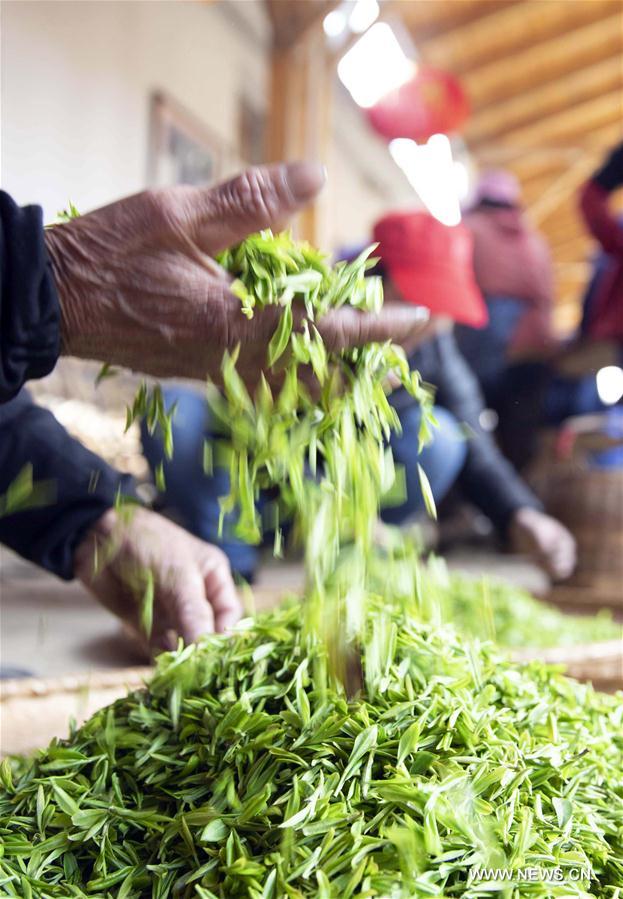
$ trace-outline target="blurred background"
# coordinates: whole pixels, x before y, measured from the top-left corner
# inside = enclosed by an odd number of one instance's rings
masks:
[[[132,2],[47,2],[2,2],[1,186],[20,204],[39,203],[49,224],[72,202],[81,213],[147,187],[179,183],[210,184],[266,160],[319,159],[327,165],[328,185],[316,205],[303,212],[295,226],[297,234],[332,252],[369,242],[374,222],[390,210],[420,210],[451,229],[478,200],[482,174],[500,169],[516,178],[527,223],[544,238],[551,263],[551,323],[553,339],[576,348],[568,371],[598,382],[598,415],[620,406],[623,384],[619,343],[580,339],[587,292],[601,251],[580,211],[578,194],[623,137],[623,4],[618,0],[251,0]],[[571,427],[544,428],[525,475],[550,509],[578,539],[580,563],[574,579],[558,589],[561,604],[585,610],[604,605],[621,610],[623,488],[620,452],[605,466],[594,461],[619,440],[610,419]],[[38,667],[48,672],[110,661],[109,648],[82,642],[74,611],[85,601],[80,588],[57,584],[0,550],[4,656],[12,662],[42,652]],[[137,428],[123,435],[124,405],[137,383],[128,375],[94,387],[97,366],[64,359],[50,377],[32,386],[34,394],[78,437],[113,463],[149,482]],[[494,564],[539,594],[551,586],[538,569],[503,558]],[[26,629],[20,616],[26,603],[32,611],[33,577],[41,584],[35,643],[15,642]],[[476,572],[492,561],[459,544],[448,555]],[[114,626],[102,610],[92,609],[102,631],[112,635]],[[571,434],[572,453],[560,450],[560,433]],[[499,412],[491,410],[485,426],[494,433]],[[614,191],[610,208],[615,218],[623,208]],[[67,611],[50,622],[48,612],[64,603]],[[67,631],[75,632],[74,649],[66,649]]]
[[[556,324],[564,334],[579,321],[579,303],[587,278],[591,243],[577,211],[576,190],[621,136],[622,10],[619,0],[365,0],[337,3],[330,0],[230,0],[226,2],[46,2],[2,3],[2,181],[19,202],[41,203],[50,222],[70,198],[82,212],[151,184],[222,179],[246,165],[271,159],[320,158],[326,162],[330,185],[303,230],[327,249],[367,238],[373,220],[390,206],[411,203],[427,189],[442,215],[468,192],[479,167],[503,166],[519,176],[527,209],[550,243],[557,274]],[[418,185],[405,158],[370,126],[365,111],[383,92],[408,80],[418,68],[429,77],[422,82],[420,115],[448,134],[457,172],[454,184],[444,174]],[[465,118],[447,80],[429,78],[432,68],[455,77],[471,109]]]

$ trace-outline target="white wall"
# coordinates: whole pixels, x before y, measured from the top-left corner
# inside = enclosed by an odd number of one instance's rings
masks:
[[[243,89],[252,96],[265,96],[266,68],[262,42],[250,40],[246,32],[229,21],[226,11],[208,3],[167,2],[6,2],[2,3],[2,185],[21,203],[35,201],[43,205],[48,221],[71,199],[82,211],[144,187],[146,179],[149,100],[152,89],[163,88],[207,124],[228,146],[236,141],[239,96]],[[242,10],[248,18],[255,5],[243,3]],[[263,25],[255,15],[249,28]]]
[[[82,212],[139,189],[146,185],[149,101],[153,89],[164,89],[211,129],[227,149],[226,175],[241,166],[237,148],[239,100],[243,92],[261,108],[267,103],[269,29],[262,0],[233,0],[217,3],[175,1],[142,2],[38,0],[2,2],[2,118],[1,163],[2,185],[19,203],[36,202],[43,205],[47,222],[71,199]],[[336,87],[332,148],[328,158],[329,182],[323,208],[323,237],[329,248],[368,239],[372,221],[387,208],[414,197],[405,180],[390,159],[384,144],[373,136],[361,115],[341,88]]]
[[[341,86],[336,83],[332,146],[328,165],[329,175],[328,196],[325,210],[323,231],[329,247],[338,248],[353,244],[369,242],[374,221],[389,210],[406,205],[413,207],[419,204],[417,198],[402,172],[392,161],[385,142],[372,131],[364,117]]]

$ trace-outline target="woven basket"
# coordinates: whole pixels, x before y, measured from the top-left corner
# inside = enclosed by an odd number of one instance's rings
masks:
[[[563,459],[557,458],[554,439],[551,435],[544,445],[542,454],[530,476],[530,481],[549,513],[563,523],[573,534],[577,540],[578,560],[575,572],[563,585],[556,586],[546,599],[570,610],[594,611],[598,608],[610,608],[619,613],[623,613],[623,469],[597,469],[589,467],[581,450]]]
[[[25,678],[0,682],[0,754],[29,753],[46,745],[54,737],[66,737],[72,720],[80,724],[99,709],[125,695],[131,690],[140,688],[151,673],[149,666],[46,679]]]

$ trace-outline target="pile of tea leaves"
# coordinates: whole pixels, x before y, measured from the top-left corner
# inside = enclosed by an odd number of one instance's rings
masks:
[[[0,797],[0,891],[6,896],[46,899],[168,899],[233,899],[454,896],[475,899],[492,895],[616,899],[623,883],[623,698],[599,694],[538,663],[521,666],[500,658],[493,646],[460,640],[452,629],[416,623],[409,608],[383,597],[369,597],[363,648],[366,690],[350,703],[338,683],[319,691],[310,672],[327,661],[323,644],[302,632],[300,606],[294,603],[244,622],[234,637],[209,637],[200,645],[161,655],[151,685],[98,712],[66,741],[56,741],[12,774],[8,761],[3,764]],[[504,883],[490,880],[491,867],[506,871]],[[531,868],[543,873],[529,883],[522,872]]]
[[[443,575],[443,563],[440,571],[435,571],[436,565],[429,563],[422,578],[425,585],[437,582],[438,588],[429,593],[426,586],[422,587],[428,595],[429,621],[439,620],[452,623],[460,633],[482,639],[490,639],[499,645],[514,648],[539,647],[544,648],[559,647],[623,639],[623,626],[614,622],[611,610],[605,609],[593,615],[564,614],[555,606],[536,599],[527,592],[507,583],[486,577],[476,579],[454,573]]]
[[[536,599],[524,590],[513,584],[487,576],[476,577],[449,570],[443,558],[431,554],[424,560],[417,536],[396,528],[385,528],[383,533],[384,547],[375,545],[370,552],[368,564],[368,589],[389,595],[396,601],[410,602],[417,619],[433,625],[452,624],[457,632],[468,637],[491,641],[500,646],[512,648],[547,648],[623,639],[623,625],[614,621],[611,610],[604,609],[593,615],[574,615],[561,612],[556,606]]]

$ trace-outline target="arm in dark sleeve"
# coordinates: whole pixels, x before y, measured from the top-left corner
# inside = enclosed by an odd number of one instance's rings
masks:
[[[603,165],[594,173],[591,179],[601,187],[608,193],[611,193],[623,184],[623,142],[613,149]]]
[[[127,495],[132,493],[132,481],[129,476],[120,474],[70,436],[50,412],[35,405],[23,390],[15,399],[0,406],[0,495],[4,494],[26,464],[33,465],[33,483],[49,482],[50,493],[41,506],[0,516],[0,541],[25,558],[67,580],[73,578],[73,557],[78,544],[89,529],[115,502],[118,490]]]
[[[623,229],[609,206],[609,195],[623,184],[623,143],[614,149],[605,162],[584,185],[580,192],[580,208],[588,229],[599,242],[607,253],[622,256],[623,252]]]
[[[541,509],[542,505],[501,452],[490,434],[483,429],[480,423],[480,415],[484,408],[484,403],[477,380],[459,350],[452,333],[447,333],[438,338],[438,356],[437,401],[452,413],[460,423],[465,423],[469,428],[467,460],[459,478],[459,485],[468,499],[491,519],[500,532],[505,532],[514,513],[520,508],[526,506]]]
[[[597,182],[590,180],[583,187],[580,194],[580,208],[588,229],[599,242],[606,253],[618,256],[623,256],[623,229],[609,205],[609,194]]]
[[[50,372],[56,363],[60,349],[60,317],[59,304],[45,246],[41,208],[34,206],[19,208],[5,192],[0,193],[0,404],[14,397],[26,380],[42,377]]]

